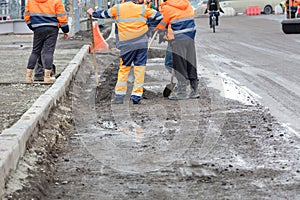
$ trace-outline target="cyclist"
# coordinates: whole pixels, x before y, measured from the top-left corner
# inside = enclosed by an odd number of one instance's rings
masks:
[[[218,26],[218,20],[220,13],[219,15],[219,11],[223,13],[224,13],[219,4],[219,0],[208,0],[207,4],[207,8],[206,12],[208,11],[210,16],[209,19],[209,24],[211,29],[212,27],[212,16],[215,15],[216,17],[216,26]]]

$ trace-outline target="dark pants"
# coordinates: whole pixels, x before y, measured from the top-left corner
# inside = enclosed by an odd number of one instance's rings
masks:
[[[42,57],[40,56],[36,65],[34,69],[34,77],[44,77],[44,68],[42,60]],[[52,66],[51,76],[55,75],[56,71],[56,68],[54,64]],[[43,52],[42,53],[43,55]]]
[[[292,11],[291,13],[291,17],[290,15],[290,11],[287,11],[286,16],[288,19],[291,18],[295,18],[296,16],[296,12]]]
[[[188,39],[184,40],[174,40],[172,44],[172,48],[173,52],[172,56],[173,58],[173,67],[175,71],[175,75],[178,81],[182,81],[191,80],[197,79],[197,62],[196,57],[195,44],[193,39]]]
[[[37,77],[43,77],[44,75],[44,69],[41,56],[40,56],[36,65],[34,69],[34,76]]]
[[[34,31],[33,44],[33,48],[30,56],[28,62],[27,69],[34,69],[40,56],[41,56],[44,68],[48,70],[52,70],[53,59],[53,55],[55,50],[57,38],[58,36],[58,28],[54,27],[49,27],[45,28],[41,28],[37,30]],[[41,54],[42,50],[43,48],[43,53]]]

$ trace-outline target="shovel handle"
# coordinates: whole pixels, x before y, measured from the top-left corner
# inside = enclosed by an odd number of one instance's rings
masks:
[[[171,80],[171,84],[175,83],[174,82],[174,69],[172,65],[172,71]]]
[[[95,78],[96,86],[100,85],[99,84],[98,72],[96,60],[95,45],[94,39],[93,26],[92,16],[91,15],[89,16],[91,31],[92,47],[93,58],[94,70],[95,74]]]
[[[148,45],[148,50],[149,50],[158,32],[158,30],[156,30],[153,35]]]

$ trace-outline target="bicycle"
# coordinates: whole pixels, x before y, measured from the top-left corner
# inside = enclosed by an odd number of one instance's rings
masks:
[[[212,12],[212,22],[211,27],[213,31],[213,33],[215,33],[216,21],[216,15],[220,13],[217,11],[209,11],[210,15]]]

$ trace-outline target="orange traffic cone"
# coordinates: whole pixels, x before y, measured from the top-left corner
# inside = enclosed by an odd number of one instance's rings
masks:
[[[93,36],[95,47],[95,51],[108,50],[109,50],[109,47],[107,43],[104,39],[99,29],[98,22],[93,22],[93,26],[92,28],[93,34],[94,38]],[[93,50],[93,48],[91,44],[90,46],[90,52],[94,51]]]

